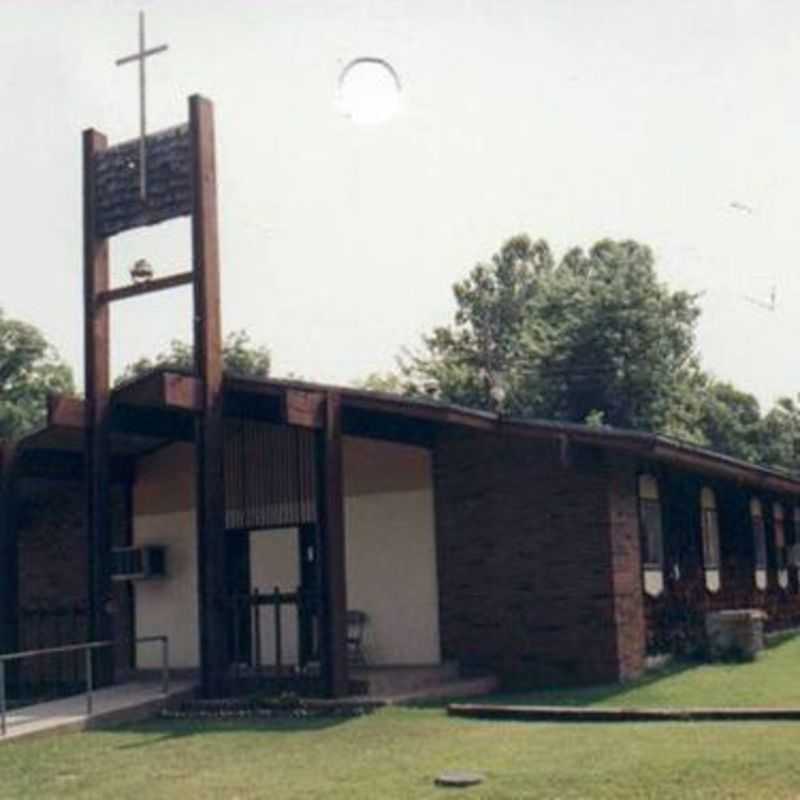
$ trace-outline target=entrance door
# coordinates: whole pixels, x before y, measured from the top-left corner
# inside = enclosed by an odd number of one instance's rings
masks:
[[[231,604],[231,622],[230,653],[231,663],[269,666],[276,664],[275,606],[269,601],[278,587],[281,595],[296,596],[296,602],[284,601],[281,605],[281,664],[302,667],[319,659],[320,570],[316,525],[303,525],[296,528],[287,528],[246,531],[228,531],[227,536],[227,589]],[[254,596],[256,589],[262,598],[256,610]]]
[[[262,595],[272,595],[277,588],[281,595],[295,594],[301,586],[299,528],[278,528],[250,531],[250,577],[251,591],[257,590]],[[281,666],[300,665],[298,611],[296,603],[282,603],[280,609],[281,631]],[[260,638],[258,649],[262,666],[269,666],[277,664],[275,609],[274,605],[262,605],[259,609],[256,633]]]

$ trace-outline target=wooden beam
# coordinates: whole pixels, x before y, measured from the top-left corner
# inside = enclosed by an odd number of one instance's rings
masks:
[[[98,296],[109,289],[109,250],[107,240],[96,236],[97,224],[95,162],[98,154],[107,148],[107,138],[94,130],[86,130],[83,136],[84,311],[85,368],[86,480],[86,516],[89,562],[89,640],[107,640],[113,638],[111,563],[110,463],[110,366],[108,305],[97,303]],[[97,681],[101,685],[113,683],[113,655],[106,652],[96,654]]]
[[[86,408],[84,399],[65,395],[49,394],[47,398],[47,424],[54,427],[77,428],[84,429],[86,422]]]
[[[342,697],[348,694],[349,684],[347,649],[347,612],[343,468],[342,405],[341,396],[335,392],[328,392],[325,405],[325,427],[321,433],[320,448],[320,498],[321,539],[323,563],[323,595],[322,612],[323,640],[323,669],[327,693],[332,697]]]
[[[166,371],[158,371],[122,386],[115,390],[113,397],[115,405],[139,406],[196,413],[202,410],[204,400],[202,384],[198,377]]]
[[[98,293],[97,300],[98,304],[107,304],[115,301],[139,296],[192,283],[193,273],[188,271],[150,280],[137,284],[105,290]]]
[[[210,697],[224,694],[229,661],[226,583],[225,512],[224,503],[222,355],[217,208],[213,108],[209,100],[194,95],[189,102],[193,197],[192,222],[192,239],[194,282],[194,346],[195,368],[202,386],[202,410],[196,421],[196,516],[201,677],[203,692]]]
[[[196,377],[172,373],[163,373],[163,403],[166,408],[191,412],[202,412],[204,400],[203,385]]]
[[[311,392],[291,389],[287,389],[283,398],[284,417],[286,424],[301,427],[321,430],[325,423],[325,395],[320,392]]]

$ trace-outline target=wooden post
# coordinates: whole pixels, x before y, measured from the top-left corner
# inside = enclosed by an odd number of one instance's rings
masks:
[[[83,135],[84,312],[85,376],[86,519],[89,567],[89,640],[108,640],[113,638],[112,609],[111,557],[112,537],[109,499],[110,493],[110,393],[109,310],[107,304],[97,302],[98,294],[109,290],[109,260],[107,240],[96,235],[96,188],[94,170],[96,154],[107,147],[106,137],[94,130],[86,130]],[[113,683],[113,650],[103,648],[95,653],[98,685]]]
[[[196,520],[197,530],[200,651],[202,689],[207,696],[224,694],[228,664],[228,620],[226,611],[225,526],[223,455],[221,329],[218,236],[213,108],[208,100],[196,95],[189,99],[193,195],[192,234],[194,284],[194,348],[195,368],[202,384],[203,408],[196,422]]]
[[[18,558],[16,530],[14,516],[15,501],[13,475],[15,456],[13,443],[5,443],[0,448],[0,654],[12,652],[18,650]]]
[[[337,392],[327,392],[325,407],[325,425],[321,435],[320,486],[321,541],[323,553],[323,572],[322,633],[323,671],[326,693],[332,697],[342,697],[347,695],[349,686],[347,655],[347,612],[344,517],[343,498],[343,471],[341,397]]]
[[[278,678],[282,677],[282,665],[283,661],[282,646],[282,618],[281,603],[282,599],[279,587],[275,585],[273,594],[274,606],[275,652],[275,673]]]
[[[261,631],[260,608],[260,595],[257,587],[253,589],[252,602],[253,635],[254,643],[254,664],[256,671],[260,671],[262,664],[262,649]]]

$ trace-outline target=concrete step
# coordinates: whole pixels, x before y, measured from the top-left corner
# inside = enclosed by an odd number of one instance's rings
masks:
[[[484,676],[475,678],[450,680],[439,684],[416,689],[417,690],[381,695],[372,694],[361,697],[348,698],[350,702],[369,701],[379,701],[388,705],[395,705],[410,704],[432,700],[477,697],[489,694],[497,690],[499,684],[496,676]]]
[[[458,680],[460,676],[458,663],[453,660],[439,664],[421,665],[398,665],[351,667],[350,672],[351,680],[360,686],[367,686],[365,694],[376,696],[404,694]]]

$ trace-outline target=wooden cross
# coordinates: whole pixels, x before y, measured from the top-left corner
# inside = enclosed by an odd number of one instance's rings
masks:
[[[144,11],[139,11],[139,49],[137,53],[119,59],[114,63],[118,66],[137,61],[139,62],[140,135],[140,142],[139,147],[140,153],[139,162],[140,184],[140,194],[142,201],[146,201],[146,86],[145,61],[147,57],[158,54],[167,50],[169,45],[164,44],[146,50],[145,42],[145,24]]]

